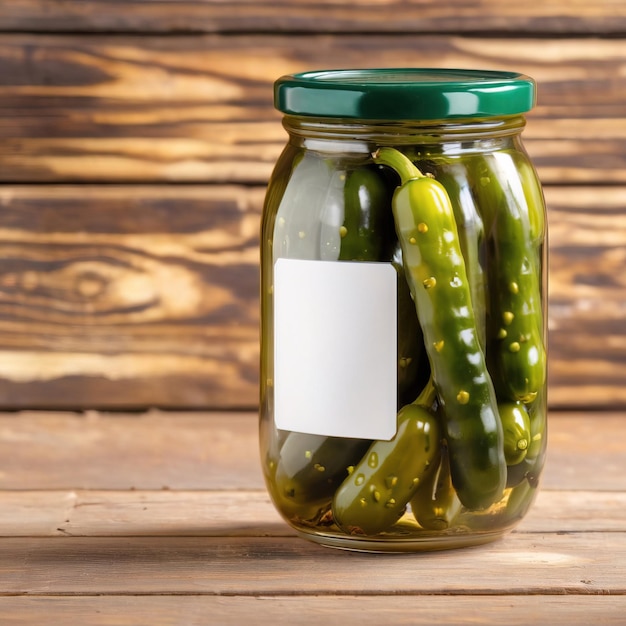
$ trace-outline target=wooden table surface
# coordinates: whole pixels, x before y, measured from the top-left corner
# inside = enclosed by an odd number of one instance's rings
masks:
[[[626,414],[587,412],[551,414],[548,460],[536,505],[519,526],[505,538],[482,547],[432,553],[381,555],[352,553],[325,548],[298,538],[275,512],[264,489],[258,456],[256,416],[251,413],[161,413],[123,414],[22,412],[0,416],[0,624],[248,624],[499,624],[625,624],[626,616]]]

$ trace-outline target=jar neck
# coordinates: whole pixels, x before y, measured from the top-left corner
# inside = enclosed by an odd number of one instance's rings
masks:
[[[497,150],[519,141],[520,135],[525,126],[525,117],[521,115],[472,119],[414,121],[359,121],[340,119],[287,116],[283,117],[283,126],[289,134],[291,143],[310,149],[333,152],[337,151],[368,152],[373,144],[377,146],[396,146],[409,145],[440,146],[447,153]]]

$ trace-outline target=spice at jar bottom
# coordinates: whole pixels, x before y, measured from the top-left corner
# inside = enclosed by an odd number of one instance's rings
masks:
[[[546,220],[542,188],[521,140],[526,114],[534,105],[536,86],[530,77],[510,72],[402,68],[318,71],[282,77],[275,84],[275,105],[282,113],[288,140],[268,184],[261,229],[261,340],[260,453],[267,488],[277,510],[301,536],[327,546],[362,551],[410,551],[444,549],[481,544],[500,538],[521,520],[535,499],[545,458],[547,439],[546,367]]]

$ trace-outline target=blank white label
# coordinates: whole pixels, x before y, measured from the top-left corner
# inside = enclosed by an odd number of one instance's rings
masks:
[[[280,259],[275,263],[274,282],[274,360],[275,422],[278,429],[330,436],[388,440],[396,434],[397,370],[397,276],[395,268],[388,263],[338,262]]]

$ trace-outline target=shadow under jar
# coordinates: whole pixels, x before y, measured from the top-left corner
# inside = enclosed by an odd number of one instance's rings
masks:
[[[275,106],[283,112],[288,141],[269,182],[262,220],[261,251],[261,358],[260,447],[264,478],[276,509],[301,536],[331,547],[369,551],[408,551],[442,549],[482,544],[502,536],[523,518],[536,495],[546,451],[546,221],[542,189],[521,140],[526,114],[535,103],[535,83],[530,77],[510,72],[427,69],[372,69],[310,72],[282,77],[275,84]]]

